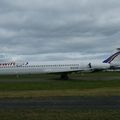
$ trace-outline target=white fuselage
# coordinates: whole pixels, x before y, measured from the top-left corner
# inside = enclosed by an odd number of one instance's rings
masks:
[[[2,75],[9,74],[31,74],[48,73],[58,73],[77,71],[89,71],[91,69],[89,65],[87,65],[89,64],[85,62],[73,61],[53,61],[51,62],[40,62],[36,63],[33,62],[29,63],[28,61],[26,65],[26,63],[22,64],[24,63],[19,64],[14,62],[8,63],[0,63],[0,74],[4,74]],[[99,63],[95,64],[91,63],[92,70],[93,69],[105,69],[109,68],[110,65],[108,64],[103,63]]]

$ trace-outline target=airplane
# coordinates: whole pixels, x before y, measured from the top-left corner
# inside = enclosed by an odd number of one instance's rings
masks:
[[[120,65],[115,61],[118,61],[120,53],[120,51],[117,52],[102,62],[102,61],[97,63],[93,62],[91,64],[91,60],[90,62],[82,61],[54,61],[38,62],[28,61],[30,62],[19,62],[15,61],[9,62],[4,62],[0,63],[0,75],[12,75],[29,74],[33,74],[50,73],[57,73],[61,75],[61,79],[67,80],[69,78],[68,75],[68,74],[73,72],[88,71],[99,71],[106,70],[114,68],[115,69],[120,68]]]

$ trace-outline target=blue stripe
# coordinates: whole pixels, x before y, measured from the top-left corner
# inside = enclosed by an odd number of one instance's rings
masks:
[[[120,52],[118,52],[114,54],[102,62],[105,63],[111,63],[120,53]]]

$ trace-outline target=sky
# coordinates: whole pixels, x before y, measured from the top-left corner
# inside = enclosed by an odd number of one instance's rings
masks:
[[[120,0],[0,0],[0,48],[1,58],[5,55],[9,56],[13,55],[17,55],[21,58],[26,55],[30,58],[32,56],[39,56],[38,58],[42,60],[75,59],[81,59],[81,57],[86,56],[91,57],[89,58],[95,57],[104,58],[102,57],[107,56],[117,48],[120,47],[120,39],[119,41],[120,35]]]

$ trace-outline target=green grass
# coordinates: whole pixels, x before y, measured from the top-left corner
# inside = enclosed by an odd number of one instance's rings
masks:
[[[109,80],[99,81],[100,80],[96,81],[89,80],[83,81],[77,81],[73,80],[67,81],[61,81],[51,80],[53,81],[38,82],[40,81],[36,82],[32,81],[32,82],[27,81],[23,82],[14,82],[16,81],[10,82],[1,82],[0,85],[0,91],[7,91],[18,90],[16,91],[23,90],[62,90],[73,89],[71,90],[75,89],[79,90],[88,89],[103,88],[109,87],[108,88],[120,87],[120,80],[113,80],[107,81]]]
[[[0,119],[3,120],[120,120],[120,110],[73,110],[75,109],[70,110],[66,109],[67,110],[50,109],[52,110],[48,109],[42,109],[44,110],[38,109],[9,109],[7,110],[3,109],[5,110],[0,110]]]
[[[20,100],[25,99],[37,99],[35,98],[40,99],[52,99],[56,97],[73,96],[105,96],[103,97],[108,96],[120,96],[120,89],[118,88],[110,89],[112,88],[108,89],[110,88],[102,88],[98,89],[94,89],[78,90],[32,90],[28,91],[30,90],[22,91],[0,91],[0,99],[22,99]]]
[[[50,74],[32,75],[20,75],[17,79],[16,76],[0,76],[0,98],[5,98],[9,97],[11,98],[15,97],[19,98],[25,98],[29,97],[34,98],[32,97],[51,96],[75,96],[94,95],[102,95],[106,96],[111,95],[120,95],[120,73],[118,72],[100,72],[96,73],[88,73],[76,74],[72,74],[70,75],[71,79],[69,80],[62,80],[58,79],[59,76],[55,74]]]
[[[95,72],[91,73],[87,72],[83,72],[81,73],[77,73],[79,74],[75,73],[68,75],[71,77],[69,78],[81,80],[85,78],[89,79],[90,77],[90,79],[93,78],[95,79],[96,77],[96,79],[104,77],[120,77],[120,72]],[[30,74],[26,75],[18,75],[20,76],[12,75],[0,75],[0,79],[5,79],[3,80],[10,79],[16,80],[23,79],[28,80],[26,79],[30,80],[28,79],[34,79],[32,78],[37,79],[43,79],[48,80],[59,79],[59,74]],[[20,78],[17,78],[18,77]]]
[[[118,72],[100,72],[96,73],[89,73],[75,74],[71,74],[70,77],[71,79],[67,81],[63,80],[60,80],[58,75],[54,74],[31,75],[20,75],[19,77],[13,76],[0,76],[0,99],[15,99],[17,98],[22,100],[24,98],[31,99],[40,98],[44,97],[45,99],[49,99],[49,97],[56,96],[115,96],[120,96],[120,73]],[[0,109],[0,120],[120,120],[120,110],[118,109],[112,109],[114,110],[106,109],[98,109],[100,110],[94,109],[88,110],[74,109],[47,109],[31,108],[27,109],[27,108],[23,109],[19,109],[15,108],[16,109],[11,109],[7,108],[9,109]]]
[[[120,73],[118,72],[100,72],[96,73],[90,73],[74,74],[70,75],[71,80],[60,80],[58,75],[54,74],[50,74],[26,75],[20,75],[17,79],[16,76],[11,75],[9,76],[0,76],[0,91],[4,91],[17,90],[15,91],[24,90],[62,90],[73,89],[77,89],[81,90],[86,89],[105,88],[107,87],[110,88],[120,87]]]

